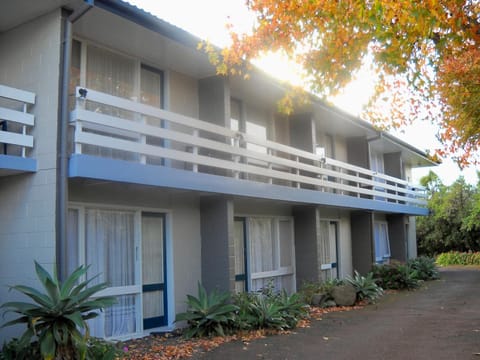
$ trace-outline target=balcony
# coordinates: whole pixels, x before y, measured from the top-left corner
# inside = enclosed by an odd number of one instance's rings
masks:
[[[70,115],[70,123],[73,129],[72,154],[70,162],[70,177],[83,177],[119,181],[142,183],[152,185],[276,199],[354,208],[403,212],[414,214],[425,214],[426,197],[425,189],[396,178],[271,141],[259,139],[253,136],[203,121],[88,89],[77,88],[76,106]]]
[[[0,176],[5,176],[28,172],[35,172],[37,167],[36,160],[31,157],[34,141],[32,134],[34,126],[34,115],[29,112],[31,106],[35,104],[35,94],[31,92],[18,89],[2,85],[0,85]]]

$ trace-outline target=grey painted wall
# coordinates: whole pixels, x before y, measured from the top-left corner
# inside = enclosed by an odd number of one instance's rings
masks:
[[[233,291],[235,286],[234,275],[235,277],[234,238],[234,210],[233,201],[223,196],[207,196],[202,198],[200,202],[201,216],[201,243],[202,285],[209,291],[216,289],[223,291]]]
[[[384,168],[385,174],[401,179],[405,179],[405,174],[403,174],[403,168],[402,163],[401,154],[402,153],[398,152],[396,153],[392,153],[384,154]]]
[[[0,34],[0,84],[14,87],[36,93],[36,103],[32,109],[35,117],[33,157],[37,159],[38,171],[34,173],[0,178],[0,303],[19,299],[15,292],[9,292],[6,285],[23,284],[38,286],[34,271],[33,259],[50,269],[55,262],[55,221],[56,177],[58,89],[61,35],[61,12],[58,10]],[[8,338],[19,334],[19,328],[15,329],[9,328],[0,329],[0,345]],[[9,315],[5,318],[0,317],[0,324],[9,319]]]
[[[230,128],[230,93],[227,80],[223,77],[214,76],[198,80],[199,117],[199,119],[205,121],[224,127]],[[226,170],[203,166],[199,166],[199,171],[209,173],[220,175],[226,175]],[[227,155],[210,149],[200,149],[200,154],[220,158],[224,157]],[[200,136],[218,141],[226,141],[224,137],[206,132],[202,132]]]
[[[290,117],[290,145],[297,148],[310,152],[314,152],[316,143],[316,137],[315,124],[312,118],[312,114],[308,113],[304,114],[295,114]]]
[[[416,228],[416,217],[412,216],[408,216],[408,228],[407,233],[408,239],[407,237],[408,248],[407,246],[408,251],[407,253],[408,259],[416,258],[417,256],[417,249]]]
[[[370,169],[369,158],[369,148],[368,143],[365,137],[352,137],[347,139],[347,155],[348,163],[365,168]]]
[[[230,94],[227,81],[225,78],[217,76],[207,77],[209,78],[199,79],[198,83],[199,115],[199,119],[225,127],[229,127],[230,115]]]
[[[371,212],[358,212],[352,212],[350,217],[351,221],[352,247],[352,257],[353,269],[358,271],[362,274],[368,273],[371,269],[374,262],[373,235],[373,217]]]
[[[318,211],[315,206],[296,206],[293,208],[294,222],[295,250],[296,266],[296,278],[297,286],[299,289],[304,281],[319,281],[319,275],[318,253],[317,244],[317,227]]]
[[[395,215],[397,214],[387,216],[389,238],[390,242],[391,258],[396,260],[403,261],[407,261],[407,242],[406,225],[406,220],[404,215]]]

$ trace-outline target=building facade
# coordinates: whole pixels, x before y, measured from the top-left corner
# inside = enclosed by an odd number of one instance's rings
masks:
[[[117,296],[119,302],[91,323],[91,334],[108,338],[126,338],[174,326],[175,314],[185,310],[186,294],[196,293],[197,283],[226,291],[252,291],[270,284],[293,292],[305,281],[317,281],[350,275],[355,270],[367,273],[373,264],[395,259],[403,261],[416,256],[415,216],[427,214],[424,189],[410,183],[411,168],[434,165],[424,153],[356,118],[313,98],[311,103],[288,117],[275,111],[284,90],[277,81],[254,69],[250,80],[219,77],[205,55],[197,50],[198,38],[121,0],[72,0],[45,2],[22,0],[0,5],[0,239],[0,303],[17,298],[5,285],[35,284],[33,260],[52,269],[55,264],[63,277],[82,263],[91,265],[88,276],[97,275],[110,286],[103,293]],[[0,329],[0,342],[18,333],[19,329]]]

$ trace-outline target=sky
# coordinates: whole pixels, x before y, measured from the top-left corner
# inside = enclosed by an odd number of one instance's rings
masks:
[[[220,47],[228,45],[229,37],[225,26],[227,22],[233,24],[236,31],[249,32],[254,22],[253,14],[249,13],[245,5],[245,0],[127,0],[131,3],[151,13],[160,18]],[[358,79],[347,87],[342,94],[331,100],[336,106],[354,115],[358,116],[373,90],[373,83],[369,74],[364,73],[359,75]],[[394,135],[423,151],[436,149],[440,145],[435,137],[436,130],[434,126],[427,122],[420,122],[404,129],[403,133],[394,133]],[[461,175],[465,177],[466,181],[472,184],[477,184],[476,167],[471,167],[461,171],[455,163],[448,159],[444,159],[442,164],[436,167],[415,169],[413,173],[413,182],[418,182],[421,176],[426,175],[430,169],[437,173],[444,184],[449,185]],[[299,83],[298,77],[292,70],[292,66],[285,62],[279,61],[278,57],[271,56],[255,62],[260,68],[274,76],[292,82]]]

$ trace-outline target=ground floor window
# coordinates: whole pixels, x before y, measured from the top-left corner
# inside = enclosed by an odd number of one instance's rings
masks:
[[[109,286],[100,294],[117,296],[117,304],[100,313],[99,317],[90,322],[91,335],[108,338],[119,338],[139,333],[145,328],[163,325],[166,320],[165,256],[164,214],[144,212],[137,210],[111,209],[78,205],[69,209],[68,220],[68,234],[62,261],[64,271],[70,272],[80,264],[86,264],[90,266],[86,277],[91,278],[96,277],[91,284],[106,282]]]
[[[375,263],[382,263],[386,262],[390,259],[391,255],[390,250],[390,246],[388,232],[388,226],[387,222],[376,221],[374,224],[374,235],[375,257]]]
[[[247,217],[243,218],[236,218],[235,235],[235,249],[236,291],[256,291],[271,285],[277,290],[284,289],[290,292],[295,291],[295,262],[293,226],[293,219],[276,217]]]
[[[320,280],[324,281],[338,278],[338,227],[338,222],[330,220],[320,220],[318,226],[317,246],[320,268]]]

